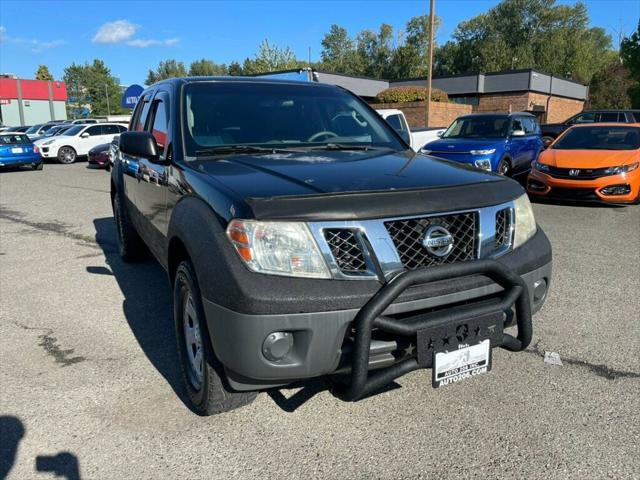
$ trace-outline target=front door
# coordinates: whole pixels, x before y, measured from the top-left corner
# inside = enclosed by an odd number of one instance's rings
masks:
[[[137,177],[139,182],[136,194],[136,205],[145,222],[145,235],[148,244],[155,252],[158,257],[162,258],[166,247],[165,242],[168,226],[166,203],[167,199],[167,173],[168,166],[165,162],[167,158],[169,105],[168,96],[165,92],[158,92],[152,101],[148,120],[145,130],[150,132],[155,138],[160,156],[158,161],[153,162],[147,159],[139,159]]]

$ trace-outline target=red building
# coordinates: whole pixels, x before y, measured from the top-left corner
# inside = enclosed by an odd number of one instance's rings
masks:
[[[67,89],[64,82],[54,81],[29,80],[6,77],[0,77],[0,120],[3,125],[15,126],[24,125],[32,125],[46,122],[52,120],[63,120],[67,119],[66,112]]]

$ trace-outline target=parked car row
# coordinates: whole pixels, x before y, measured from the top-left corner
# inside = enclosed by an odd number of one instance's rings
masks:
[[[617,203],[638,203],[640,199],[640,111],[606,110],[583,112],[560,124],[548,124],[541,127],[535,117],[528,113],[486,113],[465,115],[457,119],[435,140],[431,140],[419,150],[428,155],[474,166],[478,168],[508,176],[527,174],[527,191],[532,197],[540,198]],[[409,131],[400,120],[405,120],[403,116],[391,121],[389,116],[402,112],[389,110],[379,112],[398,132]],[[558,127],[552,133],[550,127]]]

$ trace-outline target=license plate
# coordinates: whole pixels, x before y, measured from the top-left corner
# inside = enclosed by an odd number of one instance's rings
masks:
[[[23,153],[23,148],[19,147],[13,147],[12,149],[11,147],[11,152],[16,154]]]
[[[432,385],[435,388],[448,385],[488,372],[491,367],[491,355],[490,340],[487,339],[475,345],[464,347],[448,352],[438,352],[434,353]]]

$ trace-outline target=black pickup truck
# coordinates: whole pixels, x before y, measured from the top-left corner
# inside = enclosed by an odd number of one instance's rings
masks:
[[[561,123],[549,123],[541,125],[542,139],[545,147],[566,130],[570,127],[577,124],[592,123],[640,123],[640,110],[586,110],[569,118]]]
[[[335,396],[351,402],[375,392],[403,374],[419,368],[432,369],[429,381],[437,388],[489,371],[493,346],[517,352],[525,349],[532,339],[532,316],[544,303],[551,276],[552,249],[543,231],[537,227],[528,198],[519,184],[508,178],[416,153],[373,109],[349,91],[330,85],[261,79],[224,77],[171,79],[145,89],[133,114],[129,132],[122,133],[111,177],[111,196],[122,256],[127,262],[143,258],[148,248],[167,271],[172,286],[177,343],[186,387],[194,410],[206,416],[247,404],[260,391],[316,377],[326,378]]]

